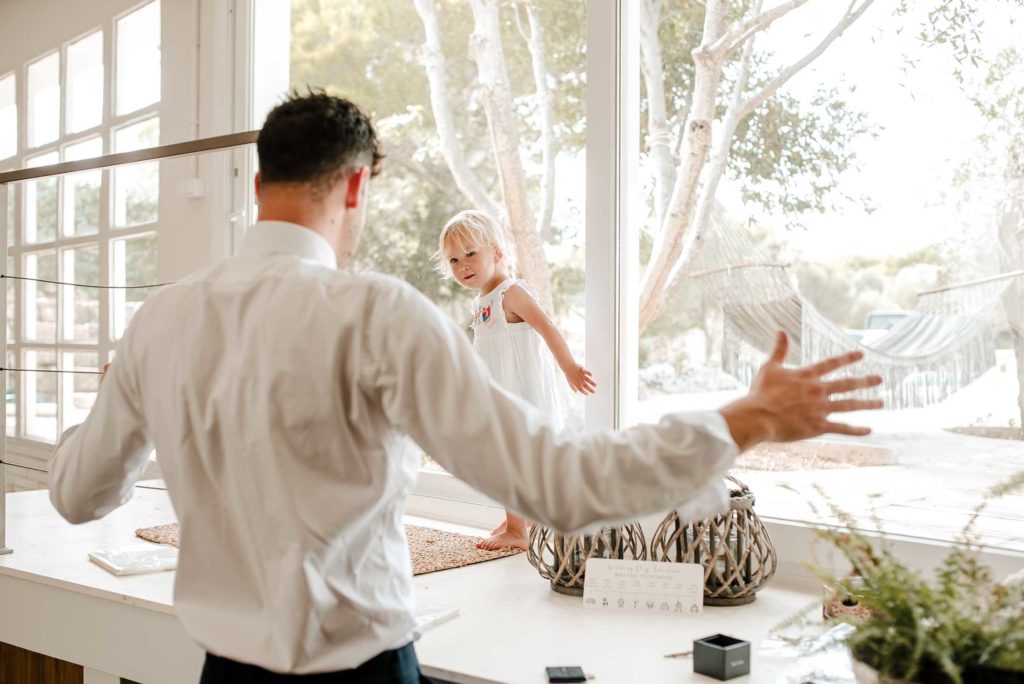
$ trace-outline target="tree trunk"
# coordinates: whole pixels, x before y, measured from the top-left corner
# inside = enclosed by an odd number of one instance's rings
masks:
[[[663,224],[655,243],[650,261],[642,279],[640,301],[639,325],[642,331],[664,310],[666,289],[671,271],[681,255],[684,241],[694,213],[700,176],[708,158],[716,99],[722,75],[722,57],[711,52],[707,47],[720,38],[723,33],[728,2],[724,0],[708,0],[701,45],[693,51],[695,70],[693,103],[685,129],[683,147],[685,154],[681,162]]]
[[[526,7],[530,31],[528,43],[536,88],[537,105],[540,114],[541,126],[540,138],[543,157],[543,175],[541,183],[541,203],[537,231],[543,240],[549,238],[555,197],[555,161],[557,154],[557,145],[554,133],[555,117],[551,94],[547,81],[548,73],[544,35],[540,12],[535,1],[531,0]]]
[[[487,193],[474,176],[468,164],[454,123],[449,100],[446,61],[442,47],[436,13],[435,0],[413,0],[425,32],[425,41],[421,51],[421,59],[428,79],[432,110],[443,154],[457,186],[475,208],[484,211],[498,219],[502,218],[502,208]]]
[[[666,97],[664,87],[664,66],[658,30],[660,25],[663,0],[639,0],[641,63],[648,104],[647,145],[655,167],[655,195],[654,200],[656,225],[662,226],[675,181],[676,163],[672,149],[673,133],[666,108]]]
[[[733,139],[740,122],[748,115],[744,110],[746,99],[745,95],[750,77],[750,62],[756,33],[747,39],[743,47],[736,79],[724,119],[716,134],[716,146],[704,171],[692,227],[690,229],[692,245],[684,245],[680,261],[674,266],[667,288],[667,293],[673,292],[678,285],[686,263],[686,254],[696,252],[699,248],[701,239],[711,215],[711,210],[715,206],[717,190],[730,158]],[[759,0],[754,5],[754,14],[759,14],[763,3]]]
[[[791,78],[813,61],[873,4],[875,0],[852,1],[840,19],[813,49],[784,69],[757,92],[747,98],[743,97],[752,41],[757,32],[809,0],[792,0],[761,13],[759,1],[751,17],[724,30],[724,16],[728,5],[722,0],[708,0],[701,46],[694,51],[695,73],[693,106],[689,114],[683,147],[689,151],[682,163],[668,211],[642,282],[640,305],[640,331],[644,330],[663,312],[665,301],[700,244],[701,232],[713,205],[718,184],[727,165],[733,136],[739,123],[770,97]],[[730,51],[740,45],[745,45],[740,77],[721,130],[717,132],[718,148],[708,169],[708,156],[711,143],[716,98],[721,82],[723,65]]]
[[[478,79],[482,89],[482,100],[489,127],[504,202],[507,212],[507,226],[515,245],[519,272],[538,294],[544,307],[551,311],[551,284],[550,273],[528,199],[528,185],[520,154],[520,142],[514,114],[512,94],[505,61],[501,36],[500,11],[497,0],[470,0],[475,22],[470,48],[478,69]]]

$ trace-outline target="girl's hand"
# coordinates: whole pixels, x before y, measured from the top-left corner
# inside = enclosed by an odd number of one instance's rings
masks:
[[[574,365],[567,368],[563,368],[567,381],[573,391],[586,395],[593,394],[596,389],[596,382],[593,380],[592,373],[579,365]]]

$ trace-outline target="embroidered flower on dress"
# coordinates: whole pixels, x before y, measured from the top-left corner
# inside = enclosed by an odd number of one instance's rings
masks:
[[[491,314],[491,307],[489,306],[478,308],[474,314],[474,318],[481,323],[489,325],[494,321]]]

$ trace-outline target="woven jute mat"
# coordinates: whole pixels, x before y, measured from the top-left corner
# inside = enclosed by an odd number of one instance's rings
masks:
[[[476,548],[476,544],[481,538],[418,526],[406,525],[405,530],[411,554],[414,575],[418,575],[465,566],[488,561],[521,553],[521,549],[505,549],[497,551],[489,551]],[[137,529],[135,533],[139,538],[158,543],[179,547],[179,531],[177,522],[153,527]]]

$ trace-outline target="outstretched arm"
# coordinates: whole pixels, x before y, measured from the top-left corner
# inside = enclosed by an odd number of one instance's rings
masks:
[[[133,486],[145,469],[152,447],[127,363],[120,357],[115,363],[106,365],[95,404],[84,422],[65,431],[51,462],[50,497],[54,506],[68,522],[81,523],[101,518],[130,499]]]
[[[531,296],[518,286],[511,286],[504,295],[503,304],[505,310],[519,316],[541,335],[565,375],[570,386],[574,391],[584,394],[593,394],[596,389],[596,382],[592,379],[592,373],[576,362],[564,338],[551,319]]]
[[[723,410],[670,414],[657,425],[639,425],[624,431],[570,435],[558,433],[546,415],[496,385],[462,333],[431,302],[410,287],[392,287],[381,293],[366,329],[362,386],[378,398],[392,426],[410,436],[445,469],[519,514],[567,533],[605,522],[620,521],[681,507],[721,481],[739,450],[767,439],[789,440],[815,436],[827,431],[855,430],[821,418],[831,413],[878,407],[876,402],[853,400],[833,401],[829,394],[878,384],[876,378],[851,379],[838,386],[820,379],[827,372],[852,363],[854,357],[842,357],[826,367],[797,370],[782,369],[778,352],[759,377],[750,395]]]

